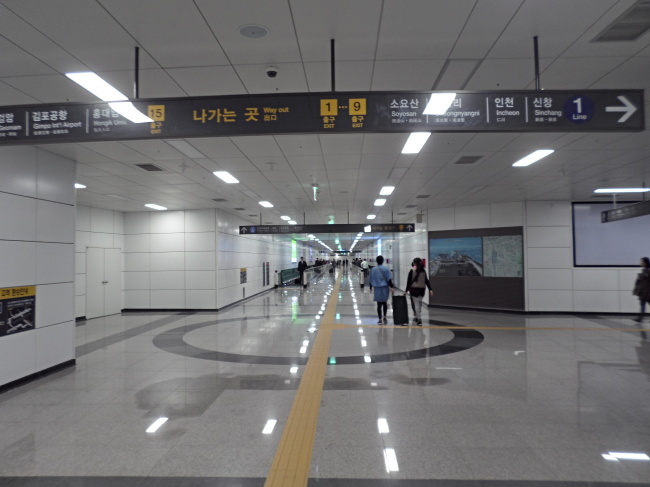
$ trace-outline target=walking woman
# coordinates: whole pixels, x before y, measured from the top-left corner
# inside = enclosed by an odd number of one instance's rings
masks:
[[[374,288],[374,296],[373,298],[377,303],[378,324],[388,324],[387,315],[387,302],[390,294],[393,290],[392,273],[387,267],[383,265],[384,260],[383,256],[380,255],[376,257],[377,266],[371,270],[369,281],[371,288]]]
[[[429,295],[433,297],[433,291],[429,282],[424,264],[421,258],[417,257],[413,260],[413,268],[409,273],[406,288],[406,292],[410,293],[413,308],[415,316],[414,320],[414,324],[422,326],[421,312],[422,302],[425,292],[425,288],[429,288]]]
[[[638,297],[640,304],[640,313],[638,317],[633,320],[637,322],[642,322],[645,312],[646,303],[650,303],[650,260],[647,256],[640,259],[640,265],[642,269],[636,280],[633,294]]]

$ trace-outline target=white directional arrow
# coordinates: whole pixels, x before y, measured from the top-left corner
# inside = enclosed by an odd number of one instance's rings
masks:
[[[409,225],[406,227],[408,231],[412,231],[413,229],[414,228],[410,225]]]
[[[241,230],[241,233],[245,233],[244,234],[248,232],[248,228],[247,227],[243,227]]]
[[[618,121],[618,123],[622,123],[626,121],[637,111],[637,107],[634,106],[626,97],[622,96],[617,96],[618,100],[622,102],[625,106],[606,106],[606,112],[626,112]]]

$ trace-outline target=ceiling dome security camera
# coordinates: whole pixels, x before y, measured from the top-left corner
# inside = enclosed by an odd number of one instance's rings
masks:
[[[270,66],[265,69],[267,77],[272,78],[273,78],[277,77],[278,73],[278,68],[273,66]]]

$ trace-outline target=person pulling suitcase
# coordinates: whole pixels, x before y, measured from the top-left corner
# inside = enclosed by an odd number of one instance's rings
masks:
[[[377,264],[370,273],[369,282],[371,288],[374,288],[373,298],[377,303],[378,324],[387,324],[387,303],[389,295],[393,290],[392,275],[391,271],[383,265],[384,259],[380,254],[376,259]]]
[[[425,288],[428,288],[430,297],[433,297],[434,294],[426,273],[422,259],[417,256],[413,261],[413,267],[409,273],[405,292],[410,294],[415,317],[414,318],[414,324],[422,327],[421,311],[422,303],[425,293]]]

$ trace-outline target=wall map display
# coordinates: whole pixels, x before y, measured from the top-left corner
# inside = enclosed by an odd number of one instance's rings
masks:
[[[0,337],[35,329],[35,302],[36,286],[22,286],[20,287],[6,288],[0,289]]]
[[[133,123],[111,109],[107,103],[84,104],[72,103],[0,107],[0,144],[16,144],[195,137],[303,133],[406,132],[423,131],[478,132],[560,132],[643,131],[645,122],[643,90],[586,90],[577,92],[565,91],[458,92],[442,112],[434,115],[429,103],[444,93],[414,92],[301,93],[296,94],[252,95],[137,100],[132,103],[139,111],[151,118],[152,122]]]

